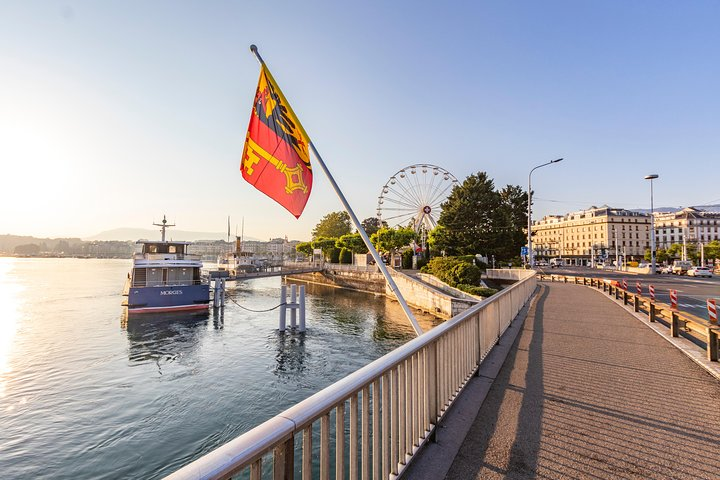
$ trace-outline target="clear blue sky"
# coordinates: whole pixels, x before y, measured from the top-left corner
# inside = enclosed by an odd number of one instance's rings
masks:
[[[235,226],[244,216],[246,236],[308,239],[312,228],[325,213],[343,208],[317,167],[313,193],[300,221],[242,180],[238,165],[260,68],[247,47],[255,44],[360,218],[374,216],[381,187],[400,167],[424,162],[443,166],[461,180],[471,173],[486,170],[498,186],[515,183],[526,188],[528,171],[536,165],[563,156],[566,161],[534,172],[535,217],[604,204],[627,208],[648,208],[650,193],[644,175],[655,172],[655,206],[687,206],[720,201],[717,173],[720,148],[720,63],[718,59],[720,3],[713,1],[501,1],[472,2],[350,2],[6,1],[0,4],[0,232],[41,236],[85,236],[116,227],[146,227],[166,213],[182,230],[225,231],[228,214]]]

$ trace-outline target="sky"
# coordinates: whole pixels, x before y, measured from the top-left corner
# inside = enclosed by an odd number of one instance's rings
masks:
[[[401,168],[415,164],[435,164],[460,179],[485,170],[499,188],[509,184],[526,188],[531,168],[562,156],[563,161],[534,171],[531,179],[535,197],[533,219],[606,204],[621,208],[650,208],[650,186],[644,175],[659,174],[653,185],[655,207],[720,204],[720,188],[717,179],[720,151],[720,63],[718,59],[720,3],[715,1],[399,1],[391,2],[281,1],[0,1],[0,234],[85,237],[119,227],[148,228],[164,214],[182,230],[225,232],[229,215],[233,230],[243,222],[246,235],[262,239],[276,236],[308,241],[312,229],[324,215],[343,207],[319,167],[314,168],[313,191],[299,220],[242,179],[239,165],[260,67],[248,47],[255,44],[359,219],[375,216],[383,185]]]

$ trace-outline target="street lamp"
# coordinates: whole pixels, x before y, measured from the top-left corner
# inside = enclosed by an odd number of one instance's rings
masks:
[[[654,275],[656,272],[655,242],[654,214],[653,195],[653,180],[659,177],[657,174],[651,174],[644,177],[646,180],[650,180],[651,190],[651,223],[650,227],[651,231],[651,271],[650,273]]]
[[[563,160],[563,157],[555,160],[539,165],[530,170],[528,177],[528,234],[527,232],[528,240],[528,257],[530,269],[534,267],[534,257],[532,247],[532,240],[531,236],[532,234],[531,230],[532,222],[531,218],[532,212],[531,208],[532,202],[531,176],[534,170],[549,165],[559,162]]]

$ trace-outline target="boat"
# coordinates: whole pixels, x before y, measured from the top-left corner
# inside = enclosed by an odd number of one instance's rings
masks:
[[[209,282],[200,274],[203,266],[201,256],[187,253],[191,242],[181,241],[165,241],[166,229],[175,225],[168,224],[165,215],[161,224],[152,223],[161,227],[161,241],[139,240],[137,243],[139,252],[134,254],[132,270],[128,275],[123,293],[127,298],[122,304],[127,307],[129,314],[180,311],[194,311],[207,309],[210,301]]]
[[[235,250],[218,256],[217,263],[220,276],[225,276],[233,278],[246,273],[251,273],[258,272],[261,268],[265,266],[266,260],[263,258],[257,258],[254,252],[244,251],[243,247],[244,233],[244,220],[243,218],[241,236],[235,236]],[[228,242],[229,240],[229,221],[228,219]]]

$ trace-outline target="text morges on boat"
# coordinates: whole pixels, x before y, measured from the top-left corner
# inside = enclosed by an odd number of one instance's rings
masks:
[[[201,272],[203,265],[200,255],[187,254],[187,250],[191,242],[179,241],[165,241],[166,228],[176,225],[169,225],[164,215],[162,224],[152,224],[161,227],[161,241],[138,240],[137,245],[141,245],[141,251],[134,254],[132,271],[128,276],[123,294],[129,297],[122,304],[128,308],[128,313],[143,313],[196,310],[208,309],[210,297],[208,280],[202,277]]]

